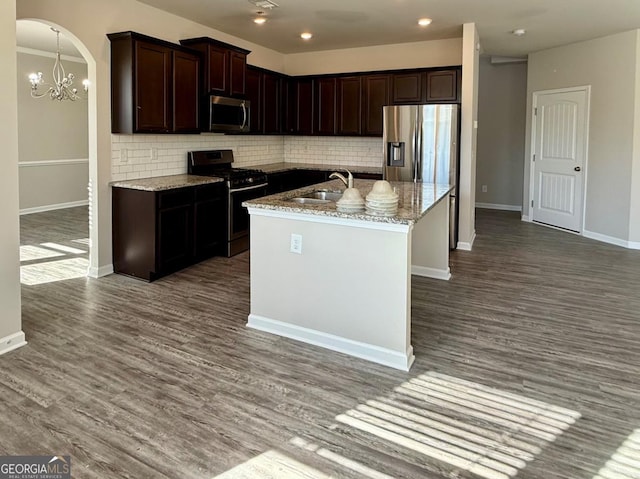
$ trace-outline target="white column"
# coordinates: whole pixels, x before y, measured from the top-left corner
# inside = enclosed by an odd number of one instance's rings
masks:
[[[0,163],[0,223],[2,227],[0,233],[0,355],[24,344],[24,335],[21,330],[20,274],[19,267],[19,219],[18,174],[17,94],[16,47],[16,6],[15,1],[0,2],[0,56],[4,71],[0,78],[0,110],[3,116],[3,125],[0,129],[0,142],[3,154]]]
[[[461,132],[460,143],[460,171],[459,190],[457,194],[459,205],[459,228],[458,249],[471,250],[475,237],[475,196],[476,162],[477,117],[478,95],[479,61],[479,36],[474,23],[463,24],[462,92]]]

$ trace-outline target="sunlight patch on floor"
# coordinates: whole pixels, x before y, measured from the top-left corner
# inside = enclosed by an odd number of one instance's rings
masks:
[[[86,250],[79,249],[55,243],[47,242],[49,243],[42,243],[41,245],[45,247],[71,254],[83,254],[87,252]]]
[[[378,471],[351,459],[350,459],[327,448],[314,443],[309,442],[301,438],[297,437],[290,440],[290,443],[307,451],[313,452],[319,456],[336,464],[359,474],[363,477],[374,479],[394,479],[393,477]]]
[[[628,437],[593,479],[636,479],[640,478],[640,429],[635,429]]]
[[[21,266],[21,283],[25,285],[31,286],[59,281],[81,278],[86,276],[89,264],[88,259],[81,257],[73,258]]]
[[[64,256],[64,253],[53,251],[49,249],[34,245],[21,245],[20,248],[20,262],[30,261],[57,257]]]
[[[71,240],[72,242],[88,246],[90,245],[90,239],[88,238],[81,238],[79,239]]]
[[[368,401],[336,417],[339,422],[394,444],[450,464],[459,469],[469,471],[487,479],[508,479],[513,477],[540,453],[543,448],[554,440],[581,417],[577,412],[471,382],[433,372],[428,372],[399,385],[391,395]]]
[[[331,477],[286,455],[274,450],[269,450],[221,474],[214,477],[213,479],[265,479],[270,478],[277,479],[281,478],[300,479],[327,479]]]

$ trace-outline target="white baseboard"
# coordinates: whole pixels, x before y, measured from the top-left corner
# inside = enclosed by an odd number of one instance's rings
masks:
[[[333,350],[407,372],[415,359],[412,346],[404,353],[348,339],[322,332],[252,314],[248,318],[247,327],[270,333]]]
[[[92,278],[99,278],[113,273],[114,271],[113,264],[109,264],[98,268],[93,267],[89,267],[87,275]]]
[[[20,331],[11,335],[0,338],[0,355],[7,353],[14,350],[27,344],[24,332]]]
[[[518,205],[492,204],[494,203],[477,203],[476,201],[475,206],[476,208],[487,209],[499,210],[508,211],[513,211],[522,212],[522,206]]]
[[[432,268],[415,265],[411,265],[411,274],[413,275],[430,278],[442,280],[449,280],[451,277],[450,268],[443,270]]]
[[[473,244],[475,240],[476,236],[476,232],[474,230],[471,240],[468,242],[464,242],[458,241],[457,245],[457,249],[465,251],[472,251]]]
[[[24,215],[28,214],[37,213],[56,210],[89,205],[88,199],[84,200],[71,202],[47,205],[37,207],[25,208],[20,210],[20,215]]]
[[[610,236],[586,230],[583,230],[583,235],[584,237],[592,239],[610,244],[623,247],[629,249],[640,250],[640,242],[633,242]]]
[[[527,215],[522,215],[521,220],[524,222],[531,222],[531,220],[529,216]]]

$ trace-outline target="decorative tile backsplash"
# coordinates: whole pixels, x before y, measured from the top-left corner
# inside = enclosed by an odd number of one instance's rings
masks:
[[[381,166],[383,150],[381,138],[339,137],[303,136],[287,136],[284,141],[284,156],[286,162],[341,165],[372,166]]]
[[[337,137],[246,136],[241,135],[203,134],[199,135],[121,135],[113,134],[112,139],[112,181],[186,173],[186,156],[188,151],[208,149],[223,149],[228,148],[234,151],[234,167],[250,167],[273,163],[286,162],[341,165],[379,166],[382,158],[382,140],[377,138]]]

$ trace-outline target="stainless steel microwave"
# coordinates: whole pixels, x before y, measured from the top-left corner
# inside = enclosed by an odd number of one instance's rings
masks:
[[[209,113],[209,131],[216,132],[245,132],[249,131],[249,117],[250,101],[246,100],[217,96],[210,96]]]

